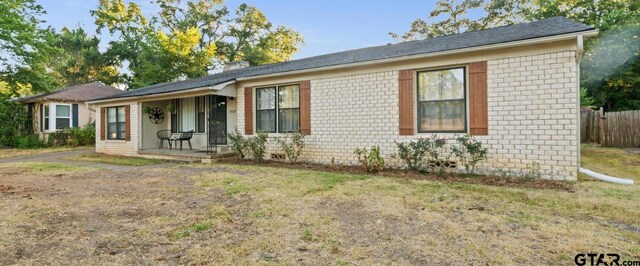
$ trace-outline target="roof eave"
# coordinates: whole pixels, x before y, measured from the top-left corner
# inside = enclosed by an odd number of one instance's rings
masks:
[[[180,90],[171,92],[163,93],[156,93],[147,95],[139,96],[120,97],[94,100],[86,101],[87,104],[94,104],[114,102],[118,102],[134,100],[146,99],[156,97],[159,95],[169,96],[174,95],[185,94],[203,91],[203,92],[208,91],[218,91],[230,84],[236,83],[233,79],[232,81],[229,81],[217,84],[213,84],[208,86],[202,87],[198,87],[184,90]]]
[[[343,68],[358,67],[387,63],[391,63],[405,60],[418,59],[462,53],[469,52],[475,52],[489,50],[515,47],[525,45],[544,43],[575,39],[579,36],[586,37],[594,36],[598,34],[598,30],[592,29],[573,33],[550,36],[517,41],[486,45],[467,48],[449,50],[440,52],[429,53],[406,56],[375,60],[344,64],[322,67],[305,69],[261,75],[242,77],[235,79],[238,81],[243,81],[281,76],[286,74],[287,75],[301,74],[320,71],[334,70]]]

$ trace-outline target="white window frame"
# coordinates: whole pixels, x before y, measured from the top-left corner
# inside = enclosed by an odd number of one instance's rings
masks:
[[[49,110],[49,114],[48,118],[45,114],[43,110],[43,120],[48,120],[49,129],[44,131],[47,132],[53,132],[64,131],[69,129],[73,127],[73,108],[72,104],[58,103],[50,103],[46,104],[43,104],[43,108],[48,108]],[[69,128],[65,129],[57,129],[56,120],[58,118],[57,113],[57,106],[68,106],[69,108],[69,117],[59,117],[62,118],[68,118],[69,120]]]

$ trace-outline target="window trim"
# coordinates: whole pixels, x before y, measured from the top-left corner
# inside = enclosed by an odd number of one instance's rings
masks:
[[[195,99],[195,132],[193,133],[206,133],[207,129],[207,111],[206,113],[207,107],[207,96],[203,95],[204,96],[196,96]],[[202,122],[204,123],[201,126],[200,123],[200,117],[201,113],[204,118]],[[200,100],[202,100],[202,110],[200,110]],[[199,127],[202,126],[202,130],[201,132]]]
[[[256,104],[255,108],[256,112],[255,116],[256,124],[256,132],[273,133],[277,133],[278,131],[278,85],[273,85],[275,86],[269,86],[256,88],[255,91],[255,102]],[[273,89],[274,91],[274,108],[272,109],[258,109],[258,90],[260,90],[261,89]],[[258,112],[263,111],[270,111],[273,110],[274,112],[275,119],[274,120],[274,130],[272,131],[267,131],[261,130],[259,129],[258,118]]]
[[[55,113],[53,117],[53,125],[54,125],[53,129],[56,131],[62,131],[71,129],[73,126],[72,122],[74,121],[72,120],[73,114],[73,109],[71,104],[55,103],[56,104],[53,104]],[[69,121],[69,126],[68,128],[60,129],[57,128],[57,119],[59,118],[57,114],[57,106],[68,106],[69,108],[69,116],[67,117],[59,117],[62,119],[68,119]],[[51,117],[51,113],[50,112],[50,115]],[[51,112],[51,108],[50,111]]]
[[[280,108],[279,103],[279,93],[280,87],[292,86],[294,85],[298,87],[298,93],[300,90],[300,83],[282,83],[284,84],[271,85],[256,87],[253,90],[255,101],[255,113],[254,117],[255,121],[255,132],[274,133],[300,133],[300,116],[298,116],[298,124],[299,128],[298,131],[281,131],[279,123],[279,112]],[[275,102],[274,109],[258,109],[258,95],[257,91],[260,89],[275,89]],[[263,111],[267,110],[275,110],[274,131],[262,131],[258,129],[258,111]],[[283,108],[283,110],[287,110],[296,109],[300,110],[300,94],[299,92],[298,99],[298,108]]]
[[[415,100],[416,124],[416,128],[418,133],[467,133],[468,129],[468,98],[467,94],[468,88],[467,65],[462,65],[458,66],[454,66],[445,68],[434,68],[426,69],[415,71],[414,78],[415,76],[415,88],[416,96]],[[421,102],[433,102],[456,101],[460,101],[460,99],[454,100],[450,99],[446,100],[438,100],[420,101],[420,97],[419,74],[427,72],[435,72],[440,71],[451,70],[454,69],[462,69],[464,78],[463,83],[463,96],[462,100],[464,103],[464,111],[463,118],[464,116],[463,126],[463,130],[421,130],[420,114],[419,110]]]
[[[105,113],[105,124],[104,122],[105,128],[106,140],[126,140],[126,130],[126,123],[127,119],[131,119],[128,117],[126,117],[126,112],[124,104],[123,106],[116,106],[104,107],[106,108]],[[109,131],[109,123],[110,125],[109,116],[109,109],[113,109],[111,108],[115,108],[116,114],[116,121],[110,123],[115,123],[116,125],[116,137],[112,138]],[[125,112],[125,116],[124,121],[118,121],[119,115],[118,110],[119,108],[123,108],[123,112]],[[121,122],[125,124],[125,135],[121,139],[120,136],[120,130],[121,132],[120,126]]]

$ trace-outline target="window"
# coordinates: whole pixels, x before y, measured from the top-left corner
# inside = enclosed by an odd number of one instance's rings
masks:
[[[71,106],[69,105],[64,105],[56,104],[55,107],[55,128],[58,129],[69,129],[71,125]]]
[[[299,85],[288,85],[284,86],[280,86],[256,89],[256,115],[257,131],[264,132],[299,132],[300,125],[299,112]]]
[[[178,124],[179,126],[178,119],[178,114],[179,100],[171,100],[171,104],[173,108],[173,110],[171,113],[171,132],[174,133],[178,132]]]
[[[206,97],[205,96],[201,96],[196,98],[197,100],[197,108],[196,113],[197,111],[197,132],[200,133],[204,133],[205,131],[205,101]]]
[[[44,131],[49,130],[49,105],[47,104],[45,104],[43,108],[44,108],[44,118],[42,122],[43,122],[43,129],[46,130]]]
[[[465,68],[454,68],[452,69],[418,72],[418,128],[419,132],[465,132],[466,111],[465,96]]]
[[[278,132],[299,132],[299,127],[300,122],[299,115],[300,112],[299,107],[299,85],[290,85],[288,86],[284,86],[278,87]]]
[[[107,108],[107,122],[106,120],[107,128],[107,138],[110,140],[124,140],[126,133],[125,123],[126,119],[125,114],[125,106],[120,106],[118,107],[111,107]]]

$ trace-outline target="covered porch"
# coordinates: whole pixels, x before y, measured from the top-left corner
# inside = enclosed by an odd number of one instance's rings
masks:
[[[182,156],[210,158],[214,155],[228,151],[227,146],[227,135],[236,130],[237,120],[237,102],[235,86],[231,84],[221,84],[221,85],[193,93],[179,95],[159,97],[140,102],[140,141],[138,153],[142,155],[175,156]]]

